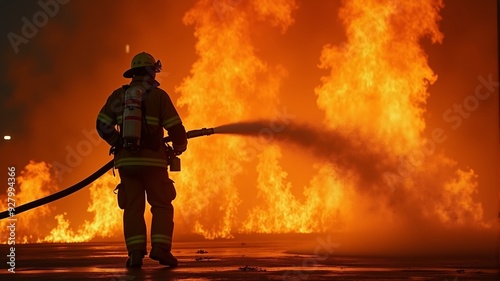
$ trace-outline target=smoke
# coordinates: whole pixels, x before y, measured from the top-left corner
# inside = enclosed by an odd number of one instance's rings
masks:
[[[383,175],[390,171],[396,171],[394,164],[390,165],[391,160],[384,156],[388,154],[381,151],[375,151],[370,147],[366,145],[370,142],[365,141],[361,134],[351,132],[347,135],[339,131],[327,130],[309,125],[290,123],[280,132],[269,134],[266,129],[272,121],[266,120],[241,122],[223,125],[213,129],[216,134],[231,134],[256,137],[261,138],[266,138],[270,141],[275,140],[287,144],[293,145],[298,150],[304,153],[309,153],[316,158],[337,166],[342,171],[353,172],[358,175],[362,183],[360,186],[366,188],[385,185]]]
[[[272,122],[268,120],[259,120],[227,124],[214,128],[215,134],[231,134],[265,139],[269,145],[274,141],[293,147],[298,151],[312,156],[327,165],[332,165],[340,178],[346,179],[355,177],[356,181],[353,187],[357,194],[349,200],[363,202],[367,199],[364,207],[358,209],[369,210],[375,214],[382,214],[387,211],[391,213],[396,212],[399,220],[424,226],[438,222],[443,225],[454,226],[474,226],[480,228],[490,228],[492,223],[484,219],[482,205],[473,198],[477,192],[477,176],[472,169],[464,170],[458,168],[457,163],[440,154],[434,154],[418,160],[412,159],[413,155],[396,157],[388,150],[373,146],[362,134],[356,134],[351,131],[347,134],[339,131],[323,129],[306,124],[289,123],[282,131],[271,134],[266,130]],[[331,189],[333,186],[315,187],[322,189]]]

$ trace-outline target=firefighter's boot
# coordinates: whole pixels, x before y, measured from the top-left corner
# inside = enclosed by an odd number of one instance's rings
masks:
[[[143,261],[142,261],[144,256],[143,252],[140,250],[135,250],[130,253],[129,254],[129,258],[128,258],[126,263],[126,267],[131,268],[141,268],[142,264],[143,266]]]
[[[150,253],[150,258],[157,261],[162,265],[165,265],[171,267],[177,267],[178,263],[178,260],[173,256],[171,252],[165,249],[158,247],[153,247]]]

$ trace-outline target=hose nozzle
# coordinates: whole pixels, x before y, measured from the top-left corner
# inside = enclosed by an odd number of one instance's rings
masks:
[[[195,130],[191,130],[186,133],[186,135],[188,139],[203,136],[207,136],[215,133],[213,128],[203,128],[201,129]],[[168,142],[171,141],[170,137],[168,136],[164,138],[164,142]]]
[[[213,128],[203,128],[201,129],[188,131],[187,133],[187,137],[188,139],[191,138],[203,136],[207,136],[215,133]]]

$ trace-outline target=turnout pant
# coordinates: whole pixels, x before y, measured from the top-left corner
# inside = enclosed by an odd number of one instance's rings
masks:
[[[147,242],[146,233],[146,226],[144,217],[146,197],[151,207],[152,218],[151,229],[151,246],[163,248],[169,251],[171,250],[173,227],[174,229],[172,200],[176,198],[176,192],[173,183],[168,177],[168,173],[166,168],[146,166],[127,166],[118,168],[122,186],[118,192],[125,192],[118,196],[124,200],[123,226],[126,245],[128,253],[135,250],[141,250],[146,256],[147,252],[146,248]]]

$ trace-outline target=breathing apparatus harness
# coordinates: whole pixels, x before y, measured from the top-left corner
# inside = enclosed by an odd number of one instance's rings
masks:
[[[146,119],[146,109],[144,101],[150,92],[156,88],[156,84],[146,89],[141,86],[122,85],[124,91],[123,102],[124,108],[122,122],[120,129],[122,139],[117,146],[110,148],[110,154],[117,155],[121,149],[125,149],[133,153],[137,153],[144,148],[150,149],[156,152],[162,145],[162,141],[157,137],[162,127],[160,126],[152,133]],[[176,172],[180,171],[180,159],[175,153],[172,147],[167,142],[163,142],[166,151],[167,159],[167,164],[172,172]],[[158,60],[156,66],[161,69],[161,64]]]
[[[147,84],[149,85],[147,89],[145,87],[136,85],[125,85],[121,87],[124,89],[123,103],[124,109],[121,129],[122,137],[122,147],[132,152],[138,152],[144,145],[144,133],[149,134],[149,129],[145,116],[146,109],[144,106],[143,102],[151,90],[155,89],[159,85],[155,80],[153,84],[148,81],[144,81],[143,85]],[[132,65],[132,69],[126,72],[127,76],[144,75],[145,79],[149,79],[154,78],[154,73],[161,72],[162,68],[161,60],[154,61],[154,58],[150,55],[146,53],[142,53],[133,58]],[[157,144],[153,145],[149,142],[146,146],[156,151],[160,146]],[[141,130],[141,125],[144,124],[148,132]],[[146,141],[150,142],[151,137]]]
[[[141,137],[142,133],[141,126],[144,121],[143,106],[143,96],[146,92],[143,87],[125,85],[123,86],[124,92],[123,104],[124,106],[121,130],[122,136],[122,147],[134,153],[139,151],[141,147]]]

